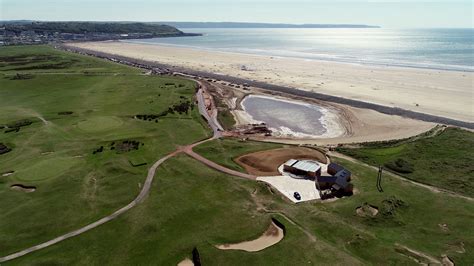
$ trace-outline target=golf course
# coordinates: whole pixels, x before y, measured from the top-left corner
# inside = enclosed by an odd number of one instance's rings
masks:
[[[205,265],[333,265],[392,264],[415,265],[451,261],[459,265],[471,265],[474,260],[474,202],[472,198],[473,170],[467,161],[472,153],[473,132],[449,128],[440,133],[398,143],[340,149],[331,159],[350,169],[355,190],[354,195],[330,201],[313,201],[295,204],[264,183],[228,175],[217,171],[178,151],[183,147],[212,137],[212,132],[195,104],[196,82],[179,77],[151,75],[143,70],[95,58],[57,50],[48,46],[15,46],[0,49],[0,148],[5,145],[0,156],[0,258],[50,240],[83,227],[111,214],[127,205],[140,195],[146,180],[152,180],[148,194],[132,208],[97,227],[55,244],[6,262],[5,265],[172,265],[191,257],[194,249],[199,251],[200,262]],[[245,172],[233,159],[249,153],[280,148],[288,145],[250,141],[233,138],[212,139],[195,147],[193,151],[226,168]],[[261,251],[220,250],[216,246],[256,239],[268,229],[275,219],[286,231],[281,241]],[[383,193],[376,189],[377,170],[372,167],[381,164],[407,165],[399,161],[400,157],[409,158],[408,173],[394,171],[382,177]],[[443,151],[443,163],[451,165],[443,168],[432,167],[440,162],[434,151]],[[150,168],[162,158],[168,158],[160,163],[151,179],[146,179]],[[438,192],[408,181],[414,181],[450,191]],[[457,182],[467,184],[460,187],[447,185],[444,175]],[[36,189],[28,193],[11,187],[19,184]],[[423,152],[423,160],[417,157],[416,152]],[[369,207],[377,212],[363,211]],[[457,146],[452,148],[454,137]]]

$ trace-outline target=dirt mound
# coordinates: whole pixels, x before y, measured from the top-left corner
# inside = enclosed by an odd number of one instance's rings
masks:
[[[300,159],[315,160],[322,163],[327,163],[325,154],[317,150],[303,147],[289,147],[257,152],[243,155],[235,159],[235,162],[241,166],[250,174],[261,176],[281,175],[278,171],[278,167],[289,159]]]
[[[364,203],[363,205],[356,208],[356,213],[358,216],[365,217],[375,217],[378,213],[378,207]]]
[[[28,186],[20,184],[13,184],[15,185],[11,185],[10,188],[12,190],[24,192],[29,193],[33,192],[37,189],[36,188],[35,186]]]

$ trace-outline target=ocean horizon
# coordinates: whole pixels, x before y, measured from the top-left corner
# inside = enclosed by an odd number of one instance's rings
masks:
[[[271,56],[330,61],[368,65],[406,67],[474,72],[474,29],[470,28],[460,29],[396,29],[374,28],[352,29],[333,29],[315,28],[311,29],[245,28],[186,28],[184,32],[197,33],[202,33],[202,36],[143,39],[135,40],[121,40],[127,42],[175,46],[206,50]]]

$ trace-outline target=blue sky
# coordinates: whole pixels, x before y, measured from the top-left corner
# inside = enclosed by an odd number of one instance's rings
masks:
[[[222,21],[255,22],[305,23],[362,24],[377,25],[389,28],[424,27],[456,27],[473,28],[473,4],[471,0],[441,0],[436,1],[414,0],[368,0],[364,1],[358,0],[241,0],[234,1],[224,0],[78,0],[0,0],[0,20],[23,19],[46,20],[84,20],[107,21],[127,20],[134,21]]]

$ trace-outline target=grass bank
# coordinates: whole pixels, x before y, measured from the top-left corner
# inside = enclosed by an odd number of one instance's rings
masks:
[[[389,170],[405,177],[416,181],[452,191],[467,196],[474,197],[474,167],[473,163],[474,139],[474,133],[469,131],[456,128],[448,128],[433,136],[423,137],[400,142],[380,143],[370,143],[358,148],[338,148],[337,151],[372,165],[377,166],[381,165]]]

